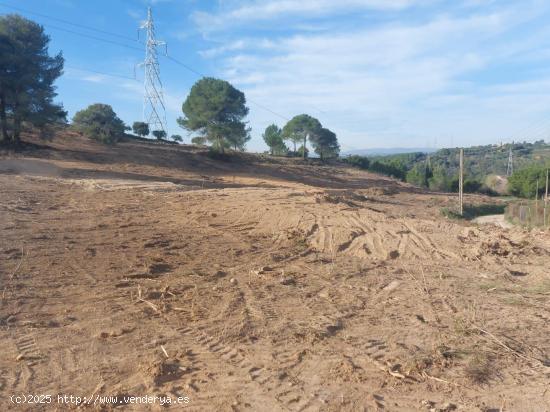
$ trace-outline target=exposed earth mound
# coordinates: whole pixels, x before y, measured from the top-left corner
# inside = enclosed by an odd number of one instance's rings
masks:
[[[550,237],[547,233],[449,220],[440,214],[440,208],[452,206],[457,199],[449,195],[425,192],[387,178],[338,165],[242,154],[222,162],[209,158],[206,149],[128,141],[110,148],[66,133],[47,143],[26,135],[27,148],[20,153],[4,153],[0,160],[0,288],[0,409],[5,410],[30,410],[29,404],[12,404],[10,395],[51,394],[58,410],[85,409],[224,411],[346,411],[369,410],[408,411],[550,411],[550,274]],[[184,405],[133,404],[122,397],[146,395],[189,399]],[[56,404],[58,395],[88,396],[90,405]],[[52,410],[52,405],[42,404],[31,410]],[[488,201],[476,195],[475,202]],[[102,397],[117,397],[116,403]]]

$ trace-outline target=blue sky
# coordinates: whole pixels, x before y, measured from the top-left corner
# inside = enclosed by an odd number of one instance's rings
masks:
[[[302,113],[311,114],[336,133],[344,150],[374,147],[443,147],[550,138],[550,2],[539,0],[439,0],[108,0],[83,1],[71,0],[0,0],[0,13],[17,12],[44,25],[51,38],[51,52],[62,50],[66,59],[65,74],[58,81],[59,98],[71,116],[80,109],[94,102],[110,103],[122,119],[129,124],[142,117],[142,72],[138,69],[134,80],[134,68],[144,57],[136,38],[137,28],[146,15],[147,5],[152,6],[159,39],[167,41],[169,54],[201,73],[228,80],[244,92],[249,100],[252,139],[248,146],[253,151],[265,150],[260,134],[271,122],[283,126],[286,118]],[[169,134],[179,133],[189,142],[188,133],[178,127],[175,120],[181,113],[181,104],[198,76],[161,56],[161,73],[165,91]],[[127,39],[84,29],[29,12],[37,13],[119,34]],[[129,48],[80,36],[74,32],[126,44]],[[122,76],[112,77],[82,69]],[[26,11],[9,9],[5,5],[17,7]]]

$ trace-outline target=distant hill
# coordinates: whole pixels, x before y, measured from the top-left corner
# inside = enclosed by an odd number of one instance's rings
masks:
[[[363,162],[359,159],[349,157],[343,159],[349,163],[354,164],[372,171],[389,175],[419,186],[428,187],[435,190],[454,191],[458,188],[459,158],[459,148],[453,148],[421,153],[421,149],[417,149],[413,152],[393,154],[376,154],[364,155],[368,160]],[[550,145],[541,140],[533,143],[524,142],[511,144],[475,146],[464,149],[465,190],[474,191],[482,190],[496,192],[502,192],[502,187],[506,184],[503,179],[507,172],[510,148],[513,154],[513,167],[516,171],[532,166],[546,167],[550,166]]]
[[[408,153],[433,153],[438,149],[430,148],[401,148],[378,148],[362,149],[346,151],[341,154],[343,156],[357,155],[361,156],[384,155],[390,155]]]

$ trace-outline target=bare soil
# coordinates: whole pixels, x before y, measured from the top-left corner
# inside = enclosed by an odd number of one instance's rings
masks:
[[[474,219],[473,222],[479,224],[484,224],[495,225],[504,228],[513,228],[513,224],[507,221],[505,217],[506,216],[502,214],[500,215],[491,215],[481,216],[477,218]]]
[[[26,136],[29,145],[23,152],[2,154],[0,167],[0,410],[165,410],[158,404],[104,404],[74,405],[57,403],[57,394],[93,397],[130,395],[189,396],[189,404],[167,407],[173,410],[208,411],[550,411],[550,234],[543,232],[448,220],[439,211],[456,203],[454,196],[426,192],[381,176],[341,166],[241,154],[229,161],[211,160],[203,148],[128,142],[110,148],[66,132],[49,143]],[[56,397],[52,404],[13,404],[10,395],[50,394]],[[467,201],[488,202],[483,196],[470,196]]]

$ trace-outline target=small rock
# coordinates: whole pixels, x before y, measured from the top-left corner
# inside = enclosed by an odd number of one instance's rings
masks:
[[[400,255],[399,251],[397,250],[393,250],[389,252],[388,257],[390,259],[397,259]]]
[[[19,354],[16,358],[15,360],[18,361],[20,361],[24,359],[24,355],[23,354]]]
[[[295,284],[295,279],[291,277],[284,277],[280,279],[280,283],[283,285],[291,285]]]
[[[442,405],[440,409],[439,407],[438,410],[440,412],[449,412],[453,411],[457,409],[457,406],[454,404],[449,402]]]
[[[401,282],[397,280],[394,280],[389,283],[389,284],[382,288],[382,290],[389,292],[390,292],[396,289],[400,286]]]
[[[238,281],[234,278],[231,278],[230,281],[230,283],[234,284]]]
[[[329,299],[330,295],[329,295],[328,291],[324,290],[320,292],[319,292],[318,296],[324,299]]]
[[[227,273],[221,270],[218,270],[214,275],[215,277],[220,278],[224,277],[228,274]]]

